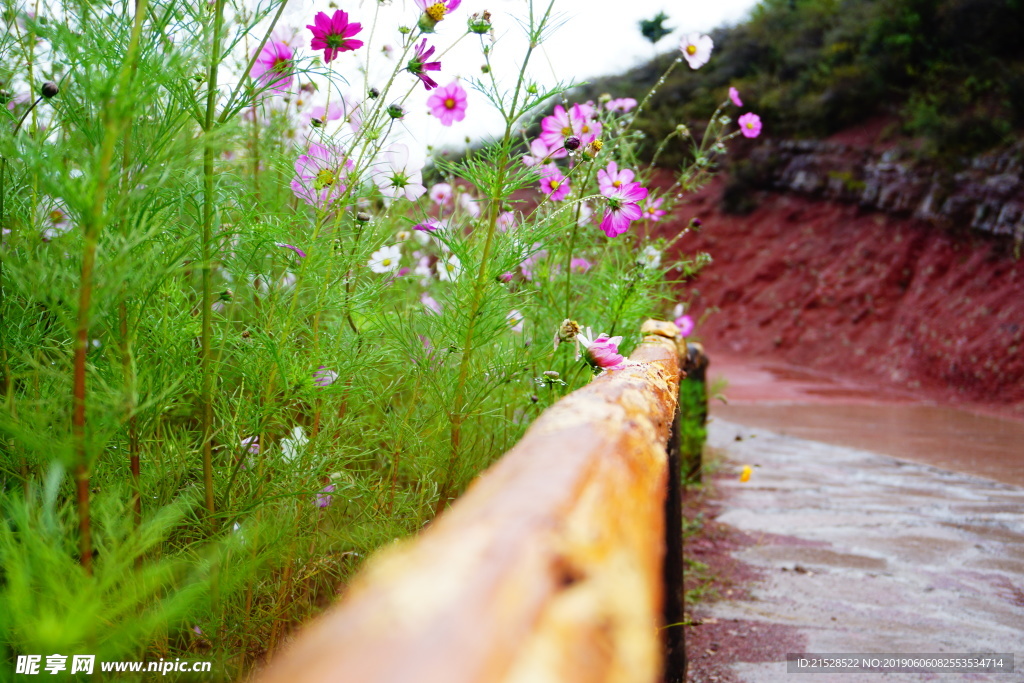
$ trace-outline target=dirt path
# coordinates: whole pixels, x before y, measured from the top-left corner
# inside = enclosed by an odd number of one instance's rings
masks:
[[[785,436],[716,419],[709,425],[709,445],[723,461],[723,474],[717,481],[720,497],[707,512],[716,519],[711,544],[717,546],[717,564],[739,580],[725,592],[725,599],[700,606],[695,615],[705,623],[687,629],[691,681],[788,681],[786,653],[1015,653],[1019,673],[1024,667],[1024,488],[917,464],[866,451]],[[1022,681],[1024,674],[944,674],[871,674],[871,680],[939,681],[943,680]],[[804,674],[799,680],[864,681],[866,674]],[[751,481],[741,484],[734,474],[745,463],[755,467]],[[714,567],[716,552],[704,553]]]

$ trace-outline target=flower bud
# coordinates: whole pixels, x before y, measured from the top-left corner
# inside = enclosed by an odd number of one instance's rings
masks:
[[[380,92],[377,88],[373,87],[368,91],[368,95],[370,99],[376,99],[380,96]]]
[[[481,13],[475,13],[470,16],[468,20],[468,30],[473,33],[480,34],[485,34],[492,29],[491,16],[488,10]]]
[[[595,158],[603,147],[603,143],[600,139],[596,139],[588,144],[585,149],[585,153],[591,158]]]
[[[356,215],[356,219],[360,222],[366,223],[370,221],[372,217],[368,213],[364,212],[358,212]]]
[[[401,119],[404,117],[405,113],[404,109],[399,105],[397,104],[392,104],[387,107],[387,114],[393,119]]]
[[[43,96],[48,99],[52,98],[59,93],[59,89],[57,84],[52,81],[46,81],[42,86],[41,91]]]
[[[572,152],[577,150],[581,146],[581,141],[578,137],[574,136],[569,136],[565,138],[563,145],[566,150]]]

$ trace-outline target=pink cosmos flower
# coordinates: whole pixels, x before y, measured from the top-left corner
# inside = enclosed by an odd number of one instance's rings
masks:
[[[628,231],[631,222],[640,219],[643,215],[638,203],[646,198],[649,191],[636,182],[626,184],[616,189],[613,194],[608,197],[608,208],[602,220],[600,227],[608,237],[615,237]]]
[[[299,156],[294,165],[296,176],[290,183],[293,193],[308,204],[318,208],[325,208],[338,199],[345,192],[346,187],[342,182],[348,170],[354,166],[351,160],[345,160],[338,148],[325,146],[312,141],[307,153]]]
[[[362,30],[361,23],[350,23],[346,11],[336,10],[330,18],[325,12],[318,12],[315,17],[313,25],[307,25],[313,34],[310,47],[314,50],[324,50],[324,58],[325,64],[331,62],[342,52],[354,50],[363,46],[363,42],[351,38]]]
[[[530,145],[530,154],[523,155],[523,163],[528,166],[540,165],[546,163],[551,159],[560,158],[567,156],[567,152],[560,141],[556,149],[552,149],[547,146],[542,139],[538,138],[532,141]]]
[[[453,195],[453,190],[450,184],[446,183],[438,183],[433,185],[429,192],[430,199],[439,206],[444,206],[451,203]]]
[[[541,178],[540,182],[541,190],[550,197],[553,201],[562,201],[569,193],[571,188],[567,178],[555,165],[548,165],[541,169]]]
[[[544,118],[541,123],[542,129],[540,136],[541,140],[551,149],[563,148],[564,138],[573,135],[580,138],[581,145],[585,146],[597,139],[602,131],[602,125],[598,121],[589,119],[581,105],[576,104],[568,111],[561,105],[556,105],[552,115]]]
[[[713,48],[713,41],[709,36],[698,33],[692,33],[683,37],[680,44],[680,50],[691,68],[695,70],[699,68],[708,62]]]
[[[605,109],[609,111],[620,112],[624,113],[632,110],[637,105],[637,101],[633,98],[619,98],[608,101],[605,105]]]
[[[762,129],[762,123],[760,118],[756,113],[749,112],[739,117],[738,122],[740,130],[745,137],[750,138],[754,138],[758,137]]]
[[[590,365],[596,368],[615,370],[622,368],[627,360],[618,352],[618,344],[623,340],[621,336],[611,338],[603,333],[591,341],[589,337],[593,335],[589,327],[586,335],[579,333],[576,338],[584,348],[583,357]]]
[[[334,100],[326,107],[322,105],[317,105],[312,107],[307,111],[302,113],[301,118],[304,124],[308,126],[314,118],[322,124],[332,121],[341,119],[344,115],[345,106],[336,100]]]
[[[499,232],[505,232],[516,227],[517,223],[515,215],[509,211],[505,211],[500,213],[496,221],[496,227]]]
[[[334,383],[338,377],[338,373],[334,371],[326,369],[326,366],[321,366],[313,374],[314,384],[321,387],[325,387]]]
[[[459,195],[459,204],[460,208],[474,218],[479,217],[481,213],[479,201],[471,194],[467,192]]]
[[[570,264],[570,270],[575,273],[584,274],[592,268],[593,264],[584,258],[572,258]]]
[[[259,436],[252,436],[242,439],[241,440],[241,447],[246,448],[247,452],[254,455],[258,455],[260,453]]]
[[[616,162],[610,161],[605,169],[599,170],[597,174],[600,192],[607,197],[611,197],[617,189],[626,184],[633,182],[635,174],[632,170],[626,169],[619,171]]]
[[[283,248],[289,249],[295,252],[299,258],[305,258],[306,254],[303,250],[296,246],[284,243],[275,242],[275,246]]]
[[[729,98],[735,106],[740,107],[744,106],[740,98],[738,90],[734,87],[730,87],[728,92]]]
[[[695,324],[691,316],[685,314],[680,316],[674,321],[676,326],[679,330],[681,336],[686,337],[692,333],[695,327]]]
[[[427,39],[425,37],[419,45],[415,45],[415,56],[407,63],[406,70],[418,77],[428,91],[439,86],[426,72],[431,71],[438,71],[442,68],[440,61],[430,62],[427,61],[434,52],[436,47],[426,48]]]
[[[428,312],[437,315],[441,315],[443,310],[441,304],[435,299],[427,293],[423,293],[421,296],[421,302]]]
[[[441,120],[442,125],[449,127],[455,122],[461,122],[465,117],[467,106],[467,99],[466,92],[456,80],[437,90],[428,98],[427,103],[433,115]],[[450,0],[458,5],[457,0]]]
[[[294,56],[293,50],[284,41],[269,41],[260,52],[250,72],[251,76],[265,86],[280,93],[289,90],[293,83],[292,67]]]
[[[328,484],[322,488],[316,497],[316,505],[320,508],[324,508],[329,507],[333,499],[332,495],[336,488],[334,484]]]
[[[665,215],[668,212],[660,208],[664,201],[664,197],[646,201],[642,210],[644,219],[654,221],[660,221],[661,217]]]

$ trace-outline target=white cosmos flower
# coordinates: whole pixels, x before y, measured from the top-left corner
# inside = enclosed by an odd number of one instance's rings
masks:
[[[280,441],[284,460],[291,463],[299,454],[300,450],[308,441],[303,428],[300,425],[293,428],[291,438],[285,438]]]
[[[409,149],[407,145],[400,143],[394,143],[384,153],[384,161],[373,174],[375,182],[385,196],[395,199],[404,197],[412,201],[426,193],[426,189],[422,182],[422,162],[411,162],[409,156]]]
[[[649,269],[657,269],[661,264],[661,260],[662,256],[661,252],[652,245],[648,245],[641,253],[636,262],[643,267]]]
[[[396,242],[405,242],[409,240],[412,236],[412,231],[408,230],[401,230],[396,233],[395,238]]]
[[[456,255],[452,254],[447,260],[438,260],[437,265],[438,278],[443,281],[453,281],[457,279],[462,270],[461,261]]]
[[[390,273],[398,270],[400,266],[401,252],[399,245],[392,245],[383,247],[372,254],[368,265],[371,271],[377,273]]]
[[[520,333],[523,331],[524,317],[520,311],[513,309],[507,316],[506,318],[512,332]]]
[[[704,35],[696,32],[687,35],[682,38],[680,45],[680,49],[684,57],[692,69],[698,69],[709,61],[713,46],[713,41],[710,36]]]

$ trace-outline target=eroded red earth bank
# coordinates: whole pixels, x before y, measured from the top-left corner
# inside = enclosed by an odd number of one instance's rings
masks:
[[[699,321],[698,335],[710,352],[772,358],[951,404],[965,404],[1024,418],[1024,262],[1014,258],[1012,241],[971,234],[959,234],[924,222],[861,210],[855,205],[815,200],[789,194],[762,193],[756,210],[745,216],[725,215],[718,206],[725,180],[719,178],[678,209],[679,221],[661,227],[665,234],[674,234],[695,215],[704,223],[700,232],[686,235],[677,245],[682,254],[706,250],[715,260],[682,293]]]

